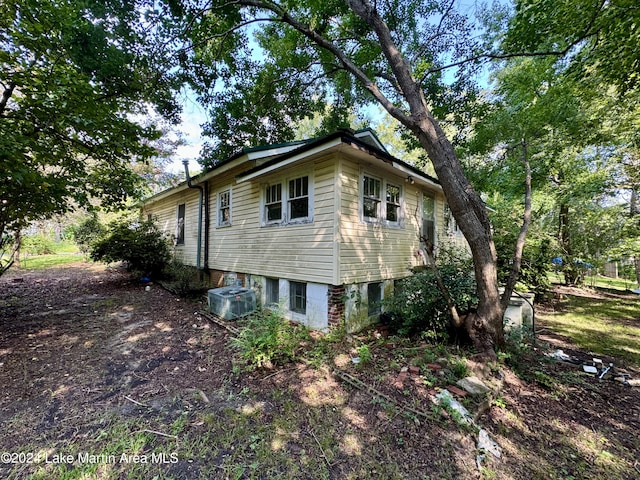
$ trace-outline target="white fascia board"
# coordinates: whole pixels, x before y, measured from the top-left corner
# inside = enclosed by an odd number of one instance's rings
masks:
[[[430,187],[438,191],[442,192],[442,186],[429,178],[425,176],[420,175],[416,172],[396,162],[392,162],[392,166],[396,169],[407,175],[407,177],[412,177],[416,182],[428,185]]]
[[[342,144],[342,138],[337,138],[333,140],[318,146],[310,150],[305,150],[305,151],[269,166],[261,169],[249,175],[244,175],[237,179],[238,183],[246,182],[283,168],[312,156],[329,150]]]
[[[282,155],[296,149],[304,145],[299,143],[292,145],[285,145],[267,149],[263,150],[256,151],[250,152],[246,154],[247,160],[259,160],[264,158],[278,155]]]

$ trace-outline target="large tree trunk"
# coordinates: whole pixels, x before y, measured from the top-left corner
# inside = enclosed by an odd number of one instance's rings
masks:
[[[484,204],[480,197],[465,176],[460,163],[451,144],[437,122],[423,106],[423,121],[412,129],[429,155],[442,186],[452,213],[469,244],[473,260],[477,291],[479,301],[477,311],[466,319],[466,328],[478,352],[489,357],[494,357],[496,347],[504,344],[503,325],[503,313],[497,282],[497,256],[492,237],[488,215]]]
[[[294,18],[278,4],[259,0],[240,0],[240,4],[271,10],[281,19],[335,56],[338,62],[360,82],[383,108],[414,133],[431,160],[441,184],[453,215],[470,246],[473,259],[479,302],[477,312],[466,320],[467,330],[480,354],[494,358],[496,347],[504,343],[502,320],[503,315],[497,281],[497,256],[492,237],[488,215],[484,204],[466,177],[452,145],[440,126],[431,113],[421,85],[413,78],[411,67],[394,42],[392,33],[377,10],[376,4],[366,0],[346,0],[351,10],[367,24],[377,36],[381,50],[393,73],[393,83],[406,102],[395,103],[382,93],[375,82],[350,59],[348,55],[318,31]]]
[[[504,343],[502,318],[503,314],[497,282],[497,256],[492,237],[489,219],[485,205],[465,175],[460,162],[450,141],[430,111],[421,86],[413,77],[411,67],[395,44],[390,30],[373,5],[367,0],[348,0],[348,4],[355,13],[371,27],[378,37],[382,51],[389,63],[398,87],[409,108],[408,112],[389,101],[379,90],[377,85],[359,71],[354,71],[357,77],[388,112],[412,131],[429,156],[442,187],[451,211],[470,247],[473,259],[479,301],[477,311],[466,320],[467,330],[478,352],[487,357],[494,357],[496,347]],[[351,65],[346,62],[345,67],[351,69]]]

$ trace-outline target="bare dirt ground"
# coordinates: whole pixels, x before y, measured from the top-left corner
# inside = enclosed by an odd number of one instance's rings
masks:
[[[503,449],[500,460],[488,453],[478,465],[477,431],[435,408],[429,398],[448,380],[423,366],[438,361],[446,372],[450,365],[436,354],[424,355],[422,346],[373,336],[346,339],[319,357],[265,371],[245,372],[235,358],[228,331],[202,316],[203,299],[184,300],[153,284],[149,291],[122,271],[92,264],[79,264],[42,271],[12,271],[0,278],[0,478],[171,478],[180,479],[203,478],[459,479],[493,478],[502,479],[640,479],[640,389],[586,375],[573,365],[552,361],[538,351],[520,352],[520,358],[511,358],[512,369],[501,366],[477,369],[486,379],[502,386],[476,420]],[[539,340],[585,360],[590,353],[578,351],[569,340],[549,333]],[[373,361],[358,368],[350,362],[355,345],[368,341]],[[398,372],[406,365],[421,365],[421,371],[398,385]],[[628,365],[625,370],[637,379],[640,375],[637,366]],[[474,413],[479,405],[461,398]]]

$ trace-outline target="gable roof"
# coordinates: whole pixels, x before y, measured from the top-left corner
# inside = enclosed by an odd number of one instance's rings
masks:
[[[284,154],[271,159],[240,174],[235,178],[240,182],[253,179],[295,163],[311,155],[332,149],[344,145],[372,156],[392,167],[408,175],[414,182],[418,180],[433,186],[440,186],[440,182],[435,178],[423,172],[419,169],[389,154],[371,128],[355,132],[345,129],[341,129],[329,135],[308,141],[303,145]]]
[[[368,155],[403,173],[412,181],[440,189],[440,183],[438,179],[423,172],[419,169],[391,155],[380,141],[373,129],[368,128],[355,131],[348,129],[340,129],[328,135],[316,138],[285,143],[252,147],[244,147],[237,153],[228,158],[217,163],[203,172],[192,178],[192,183],[197,184],[208,180],[214,176],[248,162],[253,162],[255,166],[235,177],[238,182],[244,182],[283,168],[305,159],[312,155],[333,150],[338,150]],[[186,181],[143,200],[142,205],[155,201],[182,190],[189,188]]]

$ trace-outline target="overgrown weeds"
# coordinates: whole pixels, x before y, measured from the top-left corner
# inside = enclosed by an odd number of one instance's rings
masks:
[[[290,322],[276,309],[262,309],[249,316],[239,335],[231,341],[237,349],[242,359],[249,368],[259,368],[280,365],[295,360],[300,354],[303,348],[310,339],[309,330],[303,325]]]

